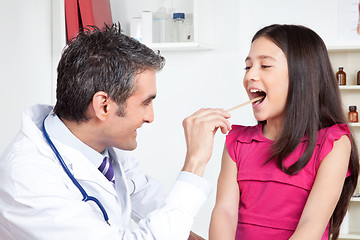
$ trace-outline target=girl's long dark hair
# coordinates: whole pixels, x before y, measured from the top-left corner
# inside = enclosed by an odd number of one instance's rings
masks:
[[[268,26],[258,31],[253,38],[253,41],[260,37],[265,37],[273,42],[285,53],[288,62],[289,80],[289,87],[286,108],[286,117],[282,132],[279,137],[273,145],[270,159],[276,158],[281,169],[289,175],[293,175],[299,172],[309,161],[313,154],[316,144],[318,130],[324,128],[340,123],[347,123],[342,106],[340,91],[329,58],[326,47],[322,39],[312,30],[303,26],[293,25],[276,25]],[[352,195],[356,187],[359,173],[359,159],[358,152],[355,140],[351,133],[351,152],[349,166],[351,170],[351,174],[345,181],[340,198],[330,220],[330,227],[329,238],[334,239],[338,239],[340,226],[345,215]],[[284,160],[289,154],[295,150],[304,136],[308,136],[308,143],[306,149],[301,157],[294,164],[287,168],[284,165]]]

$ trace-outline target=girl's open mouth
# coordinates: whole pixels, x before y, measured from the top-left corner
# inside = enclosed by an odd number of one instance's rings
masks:
[[[259,89],[250,89],[251,97],[251,99],[259,97],[263,97],[261,99],[253,103],[255,105],[257,105],[264,101],[264,100],[266,97],[266,93],[263,91]]]

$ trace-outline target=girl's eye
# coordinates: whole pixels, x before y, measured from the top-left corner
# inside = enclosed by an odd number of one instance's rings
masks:
[[[246,70],[248,70],[252,67],[248,66],[247,66],[243,69]]]
[[[266,65],[262,65],[262,68],[270,68],[272,66]]]

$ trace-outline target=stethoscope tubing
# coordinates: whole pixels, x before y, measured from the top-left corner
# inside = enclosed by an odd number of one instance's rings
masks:
[[[50,147],[59,161],[62,167],[68,176],[72,181],[74,185],[78,188],[81,193],[83,197],[82,201],[87,202],[87,201],[91,201],[95,202],[100,209],[106,222],[110,225],[109,222],[109,218],[107,213],[105,209],[101,203],[98,199],[92,196],[89,196],[85,190],[81,185],[75,178],[68,168],[61,155],[58,151],[57,149],[50,138],[45,128],[45,118],[43,121],[42,127],[42,131],[45,138]]]

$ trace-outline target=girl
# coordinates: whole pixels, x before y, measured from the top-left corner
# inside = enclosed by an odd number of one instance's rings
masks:
[[[252,105],[254,114],[259,125],[248,127],[237,125],[233,126],[226,139],[218,185],[217,198],[210,225],[210,240],[220,239],[263,240],[302,239],[338,239],[339,229],[351,197],[356,187],[359,170],[359,161],[356,143],[347,125],[342,107],[339,89],[329,59],[325,45],[320,37],[313,31],[303,26],[289,25],[270,25],[255,33],[246,63],[245,74],[243,83],[250,99],[260,96],[265,97]]]

